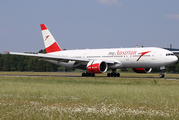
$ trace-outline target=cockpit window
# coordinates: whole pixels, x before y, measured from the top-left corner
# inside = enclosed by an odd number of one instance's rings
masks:
[[[174,54],[172,53],[167,53],[166,56],[174,56]]]

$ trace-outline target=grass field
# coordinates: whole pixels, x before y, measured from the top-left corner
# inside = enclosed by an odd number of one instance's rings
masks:
[[[50,77],[45,76],[41,76],[37,77],[33,76],[0,76],[0,120],[8,119],[33,119],[37,120],[42,119],[82,119],[86,120],[103,119],[109,120],[110,119],[122,119],[126,120],[137,119],[141,120],[146,119],[179,119],[179,83],[178,79],[174,80],[141,78],[140,74],[133,74],[140,76],[139,78],[119,78],[97,77],[54,77],[53,75],[61,74],[63,73],[39,73],[27,72],[25,73],[21,72],[17,72],[21,75],[23,74],[34,75],[52,75]],[[165,76],[170,76],[178,78],[178,74],[168,74]],[[126,73],[128,74],[123,73],[123,76],[129,76],[132,74]],[[147,74],[149,75],[158,77],[158,74]],[[80,73],[71,73],[76,76],[80,75]],[[6,74],[17,74],[17,73],[9,72],[11,73],[6,72]],[[5,73],[1,72],[0,74],[5,74]]]

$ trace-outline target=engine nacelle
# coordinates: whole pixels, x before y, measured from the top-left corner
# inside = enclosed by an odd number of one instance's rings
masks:
[[[152,70],[152,68],[133,68],[133,71],[137,73],[150,73]]]
[[[103,73],[107,71],[108,67],[107,63],[105,61],[97,60],[93,60],[95,61],[91,61],[87,64],[87,68],[88,72],[93,73]]]

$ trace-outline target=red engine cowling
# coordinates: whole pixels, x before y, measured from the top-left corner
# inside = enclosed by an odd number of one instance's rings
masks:
[[[152,70],[152,68],[133,68],[133,71],[137,73],[150,73]]]
[[[91,61],[87,64],[87,68],[88,72],[93,73],[103,73],[107,71],[108,67],[107,63],[105,61],[97,60],[93,60],[95,61]]]

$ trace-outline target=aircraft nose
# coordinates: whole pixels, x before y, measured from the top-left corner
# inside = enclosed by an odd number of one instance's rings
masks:
[[[173,61],[177,62],[178,61],[178,57],[176,56],[175,55],[175,60]]]
[[[178,57],[177,56],[173,56],[173,60],[172,58],[171,63],[176,63],[178,61]]]
[[[178,61],[178,57],[174,55],[172,56],[166,56],[165,62],[167,63],[167,66],[171,65],[177,62]]]

